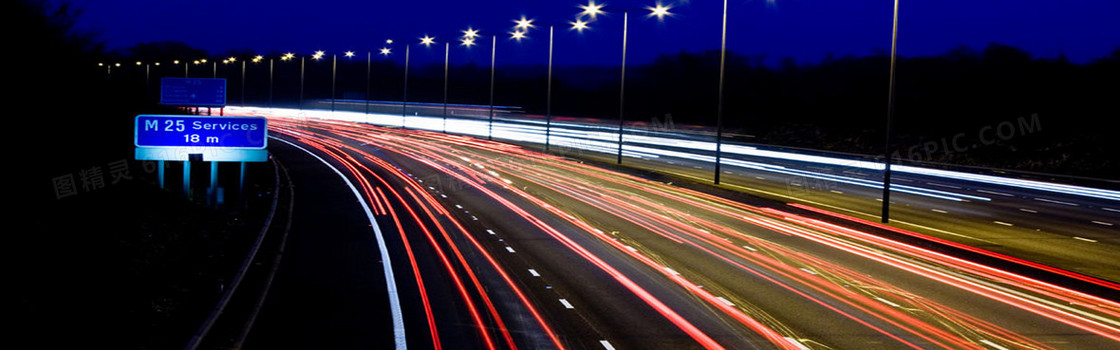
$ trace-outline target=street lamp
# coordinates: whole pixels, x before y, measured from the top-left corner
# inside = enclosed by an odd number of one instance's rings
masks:
[[[617,160],[618,165],[622,163],[624,127],[625,95],[626,60],[628,31],[628,18],[629,10],[623,10],[624,17],[623,28],[621,73],[620,86],[618,135]],[[655,6],[646,7],[645,10],[649,11],[648,17],[657,17],[659,21],[664,20],[665,17],[672,16],[672,14],[669,10],[671,6],[666,6],[660,3],[656,3]],[[598,12],[603,5],[593,8]],[[589,6],[595,4],[591,3]]]
[[[336,82],[337,72],[337,54],[332,54],[332,59],[331,82],[331,93],[330,97],[331,105],[330,103],[331,108],[331,112],[335,111]]]
[[[273,81],[273,76],[272,61],[270,58],[270,108],[273,100],[273,95],[272,93],[274,84]],[[289,52],[280,56],[280,59],[282,62],[294,60],[294,53]]]
[[[369,115],[369,107],[371,96],[371,73],[372,55],[372,51],[367,50],[367,60],[366,83],[365,106],[365,112],[368,123]]]
[[[448,79],[449,47],[449,42],[445,42],[445,52],[443,84],[443,132],[446,133],[447,107],[447,94],[448,90],[447,87]],[[435,44],[435,38],[428,35],[423,36],[420,43],[426,47],[430,48],[431,45]]]
[[[554,29],[555,25],[550,23],[548,27],[549,31],[548,58],[546,92],[546,119],[545,152],[549,151],[550,149],[552,91],[553,56],[554,50]],[[588,28],[588,22],[583,20],[582,16],[586,15],[593,18],[601,12],[600,9],[603,5],[597,5],[592,1],[586,6],[579,6],[585,10],[577,16],[574,21],[568,22],[571,26],[571,30],[576,30],[581,33]],[[519,41],[527,37],[527,32],[534,27],[534,20],[521,17],[521,19],[514,21],[516,24],[512,33],[511,31],[512,38]]]
[[[305,87],[305,65],[306,57],[301,56],[300,65],[300,85],[298,103],[299,108],[302,112],[303,106]]]
[[[304,78],[303,79],[304,73],[304,60],[301,60],[301,107],[303,102]],[[314,52],[311,57],[315,61],[320,61],[326,53],[320,50]]]
[[[247,61],[241,61],[241,89],[240,93],[241,103],[240,103],[242,107],[245,106],[245,102],[246,80],[246,67]],[[258,62],[255,59],[254,62]]]
[[[445,41],[444,56],[443,89],[443,97],[442,101],[443,107],[443,132],[447,133],[448,105],[449,62],[450,41]],[[463,31],[464,35],[460,39],[460,45],[469,48],[475,45],[474,39],[479,35],[477,30],[469,27]],[[435,43],[435,37],[426,35],[420,39],[422,45],[429,47]]]
[[[402,108],[402,116],[401,125],[402,129],[406,129],[406,123],[407,105],[408,97],[407,99],[408,83],[408,74],[410,54],[410,45],[406,44],[405,60],[404,71],[404,83],[403,87]]]
[[[489,101],[488,122],[488,140],[493,140],[492,135],[494,112],[494,102],[495,80],[496,47],[496,35],[492,35],[490,78],[490,87],[489,91],[490,95]]]
[[[723,10],[721,26],[721,46],[719,72],[717,106],[717,126],[715,158],[714,175],[714,184],[720,185],[721,167],[722,143],[724,96],[726,50],[727,24],[727,0],[723,0]]]
[[[625,117],[625,85],[629,19],[629,13],[638,9],[623,9],[623,18],[621,70],[619,98],[619,111],[618,134],[617,159],[618,164],[622,164],[623,141]],[[598,15],[606,12],[602,10],[606,5],[596,3],[592,0],[586,5],[579,5],[584,10],[578,14],[576,20],[570,23],[573,29],[581,31],[589,28],[589,22],[595,21]],[[674,14],[670,12],[671,6],[664,5],[658,2],[653,6],[647,6],[643,10],[648,11],[647,17],[656,17],[660,22],[666,17],[670,17]],[[584,16],[588,18],[588,22],[583,20]]]
[[[889,223],[890,187],[892,145],[892,135],[895,92],[895,77],[898,29],[899,0],[895,0],[893,14],[892,39],[889,80],[888,105],[887,120],[886,124],[885,151],[884,158],[885,166],[883,176],[882,212],[881,219],[881,223]]]

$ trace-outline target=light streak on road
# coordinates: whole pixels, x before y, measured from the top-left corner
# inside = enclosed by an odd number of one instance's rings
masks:
[[[1120,191],[1028,180],[902,165],[892,166],[892,171],[950,179],[1036,190],[1061,194],[1120,201]],[[664,136],[624,135],[624,156],[635,157],[655,157],[662,156],[679,157],[682,153],[691,154],[685,158],[714,164],[714,158],[699,152],[715,151],[715,142],[686,139],[697,136],[666,132],[641,132]],[[579,123],[552,122],[552,143],[559,147],[566,147],[604,153],[617,152],[617,134],[611,134],[617,128]],[[402,124],[400,115],[358,113],[354,112],[245,107],[227,107],[228,113],[263,114],[286,117],[309,118],[357,122],[383,126],[396,126]],[[725,143],[722,150],[726,154],[847,167],[867,170],[882,171],[884,166],[881,162],[804,154]],[[520,121],[514,122],[496,121],[493,128],[495,139],[544,144],[545,132],[543,121]],[[490,129],[485,120],[459,119],[447,119],[447,131],[451,133],[476,136],[486,136]],[[415,115],[405,117],[406,128],[436,131],[443,130],[443,117],[435,117]],[[727,165],[736,166],[735,162],[721,161]],[[689,150],[684,152],[672,151],[672,149]],[[638,144],[657,147],[642,147]]]
[[[759,310],[733,288],[701,288],[699,281],[718,286],[718,278],[696,269],[666,264],[660,256],[673,252],[650,250],[635,232],[608,234],[583,219],[592,212],[604,213],[662,239],[764,281],[874,331],[904,347],[921,348],[930,345],[946,348],[1024,347],[1044,349],[1048,346],[995,320],[978,318],[899,284],[905,280],[882,281],[858,270],[865,265],[844,265],[778,241],[809,242],[859,258],[876,269],[894,269],[941,284],[994,303],[1033,315],[1120,343],[1120,305],[1115,302],[951,256],[875,236],[865,232],[771,208],[754,207],[699,192],[600,169],[508,145],[459,136],[416,131],[384,130],[356,123],[370,123],[369,116],[347,122],[272,117],[275,131],[317,146],[323,153],[344,155],[335,158],[339,163],[373,164],[405,180],[409,177],[385,160],[352,145],[374,145],[414,160],[476,189],[611,276],[704,347],[719,348],[723,346],[635,282],[568,236],[584,234],[641,264],[778,347],[797,348],[803,344],[788,339],[803,339],[801,332],[767,310]],[[464,268],[484,303],[490,302],[440,222],[440,204],[419,185],[403,190],[427,215],[427,221],[412,212],[413,220],[433,223],[434,230],[423,228],[432,247],[448,244],[456,260],[439,253],[451,274]],[[519,197],[582,231],[562,232],[507,199],[509,195]],[[1092,278],[990,253],[984,254],[1087,281]],[[572,208],[540,192],[555,193],[581,205]],[[465,283],[460,283],[461,297],[473,305]],[[363,170],[391,190],[387,183],[368,168]],[[455,222],[456,235],[473,236]],[[489,305],[489,314],[500,319],[497,311]],[[502,335],[508,345],[514,344],[509,335]],[[442,244],[432,232],[442,232]],[[540,187],[539,191],[527,191],[526,186]],[[1116,288],[1103,280],[1096,284]],[[494,269],[502,270],[495,261],[490,260]],[[356,177],[363,172],[351,167]],[[480,329],[486,326],[475,316]],[[633,148],[637,154],[648,150]],[[770,238],[765,233],[781,233]],[[486,251],[475,243],[476,251]]]

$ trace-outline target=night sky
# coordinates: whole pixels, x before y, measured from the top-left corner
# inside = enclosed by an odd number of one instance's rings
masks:
[[[290,51],[303,56],[322,49],[330,55],[353,49],[363,58],[367,51],[380,49],[386,39],[394,39],[393,57],[399,60],[405,43],[415,45],[424,34],[435,36],[440,45],[414,52],[414,60],[442,61],[443,40],[456,39],[468,25],[482,32],[481,44],[469,50],[452,42],[451,60],[455,63],[474,62],[488,65],[490,35],[499,35],[498,64],[544,64],[547,58],[548,22],[556,23],[555,60],[558,65],[575,64],[617,65],[621,59],[622,10],[631,10],[627,63],[646,63],[662,53],[692,52],[719,49],[721,1],[707,0],[668,2],[674,15],[663,21],[645,16],[652,1],[610,0],[601,2],[608,14],[591,23],[592,29],[580,34],[567,28],[585,2],[545,0],[451,1],[416,0],[388,1],[324,0],[312,1],[242,0],[68,0],[82,10],[77,28],[95,32],[111,49],[126,48],[141,42],[180,41],[216,54],[243,49],[262,53]],[[937,55],[964,44],[980,50],[991,41],[1018,47],[1039,57],[1054,58],[1063,53],[1073,62],[1086,62],[1107,55],[1120,45],[1120,27],[1114,20],[1120,12],[1120,0],[1039,1],[1033,0],[961,0],[901,1],[899,54],[905,56]],[[826,54],[863,56],[887,51],[890,46],[892,0],[733,0],[729,1],[728,46],[732,52],[749,55],[765,55],[770,64],[785,56],[803,63],[819,62]],[[522,16],[534,19],[537,26],[520,45],[508,37],[516,19]]]

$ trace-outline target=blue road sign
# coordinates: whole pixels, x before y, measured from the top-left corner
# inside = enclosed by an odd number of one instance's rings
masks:
[[[267,148],[267,120],[262,117],[215,117],[168,115],[138,115],[135,120],[135,146],[140,147],[194,147],[217,148],[262,149]]]
[[[163,77],[161,81],[161,94],[160,103],[165,105],[209,107],[224,107],[226,103],[226,79],[194,78],[181,78]]]

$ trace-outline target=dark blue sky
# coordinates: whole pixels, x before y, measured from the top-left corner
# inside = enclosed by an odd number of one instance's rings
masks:
[[[489,35],[499,35],[498,63],[545,63],[547,52],[547,22],[556,22],[555,63],[618,65],[621,49],[622,10],[631,9],[628,62],[645,63],[662,53],[695,52],[719,48],[721,0],[666,1],[675,15],[662,22],[646,17],[643,8],[653,1],[605,0],[608,15],[591,24],[593,29],[580,34],[566,28],[585,1],[531,0],[455,1],[415,0],[386,1],[330,0],[304,1],[262,0],[68,0],[83,10],[77,27],[97,32],[110,48],[128,47],[140,42],[179,41],[216,53],[236,48],[262,52],[290,51],[300,55],[323,49],[329,55],[352,49],[364,57],[366,51],[380,49],[385,39],[395,39],[394,52],[398,60],[405,43],[416,44],[425,33],[436,37],[441,46],[413,51],[416,60],[442,61],[442,41],[459,35],[470,25],[486,36],[484,44],[469,50],[453,45],[452,61],[489,64]],[[1120,26],[1115,21],[1120,11],[1120,0],[1037,1],[1033,0],[901,0],[899,54],[906,56],[936,55],[963,44],[979,49],[993,41],[1022,48],[1039,57],[1055,57],[1062,53],[1077,63],[1107,55],[1120,45]],[[729,0],[728,49],[747,55],[765,54],[772,61],[782,57],[793,57],[801,62],[816,62],[827,54],[861,56],[889,49],[892,0]],[[519,44],[508,38],[515,19],[523,15],[536,20],[537,28],[529,33],[530,39]]]

